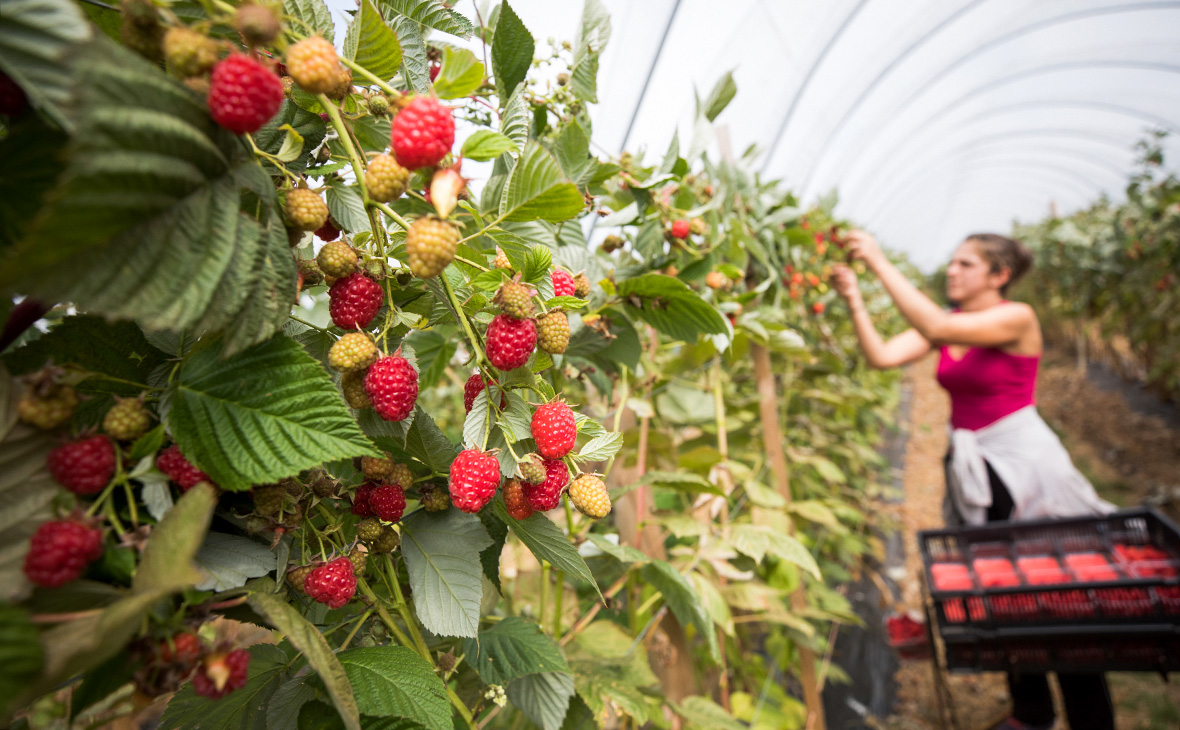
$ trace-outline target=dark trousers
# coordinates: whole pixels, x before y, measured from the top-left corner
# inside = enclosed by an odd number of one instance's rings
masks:
[[[1057,677],[1062,693],[1067,716],[1071,730],[1114,730],[1114,710],[1105,675],[1101,673],[1058,673]],[[1052,698],[1046,674],[1031,672],[1008,672],[1008,683],[1014,706],[1013,717],[1027,724],[1047,724],[1053,722],[1055,715]],[[987,468],[992,494],[992,504],[987,513],[988,521],[1008,520],[1014,505],[1010,493],[989,464]]]

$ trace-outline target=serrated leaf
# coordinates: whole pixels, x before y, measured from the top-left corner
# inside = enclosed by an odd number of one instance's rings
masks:
[[[22,88],[33,107],[41,110],[60,126],[71,129],[69,114],[73,105],[73,85],[69,67],[72,48],[91,37],[91,26],[75,4],[50,0],[6,0],[4,10],[0,17],[0,68]]]
[[[436,332],[430,331],[423,331],[414,333],[413,338],[418,358],[419,376],[419,385],[421,390],[425,390],[435,387],[439,382],[451,360],[457,351],[458,343],[453,339],[449,339]]]
[[[513,140],[501,133],[486,129],[480,129],[466,139],[461,147],[461,153],[464,158],[476,161],[485,161],[494,159],[504,153],[518,151],[516,144]]]
[[[158,452],[163,445],[166,434],[162,424],[153,428],[134,442],[126,457],[129,462],[137,462]]]
[[[539,245],[534,245],[527,251],[522,271],[522,280],[529,283],[537,283],[548,276],[552,267],[552,253],[549,248]]]
[[[505,221],[531,221],[539,219],[554,222],[559,222],[577,217],[586,206],[585,200],[574,184],[565,179],[560,167],[551,154],[537,142],[530,142],[525,147],[520,159],[510,173],[500,204],[500,214]]]
[[[593,103],[597,103],[597,75],[599,58],[610,37],[611,27],[609,13],[599,0],[586,0],[582,15],[580,31],[575,39],[573,51],[573,62],[571,78],[571,88],[577,98]]]
[[[388,81],[397,73],[402,62],[402,48],[394,31],[386,24],[382,15],[373,4],[372,0],[361,0],[358,11],[350,24],[344,43],[344,55],[383,81]]]
[[[502,501],[498,500],[492,504],[497,515],[539,560],[546,560],[557,569],[562,570],[570,577],[575,577],[590,583],[601,597],[601,591],[586,563],[559,528],[543,514],[535,513],[523,521],[510,518]]]
[[[708,304],[679,279],[661,274],[645,274],[618,283],[618,292],[629,310],[664,334],[674,339],[686,342],[695,342],[703,334],[726,334],[729,330],[725,318],[712,306]]]
[[[487,396],[487,388],[479,392],[472,404],[471,410],[466,417],[463,430],[465,447],[482,449],[487,442],[493,425],[495,421],[495,415],[490,408]]]
[[[454,445],[438,427],[431,416],[416,405],[413,423],[406,436],[405,445],[406,451],[437,473],[448,473],[451,464],[459,450]]]
[[[506,94],[517,87],[525,78],[533,59],[535,45],[533,37],[508,2],[504,0],[501,4],[491,49],[492,64],[498,88],[501,94]]]
[[[339,659],[318,628],[310,622],[292,605],[269,591],[251,593],[248,603],[273,626],[284,634],[293,646],[299,650],[324,683],[347,730],[359,730],[360,724],[358,705],[348,678]]]
[[[531,120],[531,106],[528,102],[524,84],[522,82],[504,102],[504,109],[500,122],[500,132],[512,140],[516,145],[518,149],[524,149],[529,140],[529,132]]]
[[[433,84],[436,95],[441,99],[453,99],[465,97],[476,91],[483,83],[485,71],[483,64],[476,59],[475,54],[469,50],[445,46],[443,50],[443,61],[438,75]],[[483,159],[491,159],[497,155],[493,155]]]
[[[313,150],[321,144],[326,134],[326,123],[316,114],[303,109],[290,100],[285,100],[278,113],[252,136],[259,149],[285,160],[287,170],[298,174],[305,170]],[[283,174],[276,168],[271,173],[277,176]]]
[[[347,185],[342,182],[337,182],[329,185],[325,194],[325,199],[332,217],[343,229],[354,234],[364,231],[371,231],[369,219],[364,207],[363,199],[359,189],[354,185]]]
[[[31,677],[40,672],[43,661],[43,653],[39,638],[39,633],[24,609],[8,604],[0,603],[0,715],[7,715],[10,702]]]
[[[330,41],[335,42],[335,26],[328,8],[323,0],[283,0],[283,12],[295,21],[294,25],[304,32],[318,33]]]
[[[155,520],[161,520],[174,505],[169,484],[169,478],[165,475],[161,474],[156,478],[144,482],[145,477],[139,478],[143,485],[140,493],[140,497],[149,513]]]
[[[689,727],[695,730],[746,730],[747,726],[736,720],[719,705],[715,704],[711,699],[698,695],[694,695],[685,698],[678,703],[672,703],[673,708],[689,722]]]
[[[646,699],[640,689],[656,684],[657,680],[648,665],[644,652],[631,650],[635,641],[611,621],[598,620],[590,623],[567,649],[569,663],[574,673],[577,691],[594,714],[600,725],[604,722],[608,703],[613,703],[617,709],[634,718],[640,726],[647,721]]]
[[[471,22],[464,16],[448,7],[440,0],[380,0],[382,5],[427,27],[466,39],[471,36],[473,29]]]
[[[499,423],[508,443],[512,444],[531,437],[531,412],[527,403],[522,397],[510,391],[507,395],[508,402],[507,407],[500,415]]]
[[[716,83],[704,105],[703,110],[705,118],[712,122],[725,109],[736,94],[737,88],[733,78],[733,72],[729,71]]]
[[[568,178],[580,185],[585,185],[597,167],[597,162],[590,153],[590,138],[578,123],[574,122],[565,126],[557,140],[554,150],[563,170]]]
[[[211,700],[196,694],[191,683],[187,683],[170,700],[160,725],[173,730],[256,730],[265,726],[269,702],[283,683],[287,680],[288,659],[280,649],[271,644],[258,644],[250,648],[249,678],[245,686],[218,700]]]
[[[622,432],[606,432],[594,438],[583,446],[576,458],[583,462],[603,461],[612,458],[622,447],[624,438]]]
[[[199,590],[225,591],[245,585],[249,579],[266,575],[276,569],[276,558],[268,547],[245,537],[209,532],[197,553],[196,561],[205,576],[194,586]]]
[[[328,461],[355,456],[380,456],[356,425],[328,373],[290,337],[278,335],[228,360],[221,360],[211,346],[195,352],[180,368],[167,421],[183,453],[225,490],[243,490],[254,484],[272,483]]]
[[[713,629],[712,622],[691,585],[672,565],[660,560],[653,560],[642,566],[640,574],[643,581],[659,590],[672,612],[683,625],[693,624],[705,642],[713,662],[719,661],[720,655],[716,633]]]
[[[485,577],[495,586],[498,592],[503,593],[500,574],[500,561],[509,528],[494,514],[493,510],[484,509],[477,514],[493,542],[480,552],[480,559]]]
[[[735,629],[730,608],[728,604],[718,589],[709,579],[697,572],[692,572],[688,576],[697,592],[704,608],[716,624],[730,636],[735,635]]]
[[[588,540],[579,550],[580,554],[585,554],[584,548],[588,545],[594,546],[602,553],[610,556],[623,563],[634,563],[641,564],[645,563],[650,559],[644,553],[632,547],[621,545],[609,539],[604,535],[593,533],[587,536]]]
[[[569,672],[569,668],[556,642],[544,633],[536,624],[515,616],[510,616],[479,633],[477,638],[469,638],[463,643],[468,662],[478,671],[485,683],[505,686],[514,679],[534,673]]]
[[[819,580],[821,575],[814,557],[797,539],[764,525],[737,524],[731,527],[731,538],[734,548],[759,562],[768,554],[799,566],[806,570]]]
[[[366,716],[404,718],[418,723],[429,730],[452,730],[451,709],[445,685],[435,673],[433,666],[410,648],[395,646],[350,649],[337,655],[352,685],[360,711]]]
[[[389,8],[387,0],[382,0],[381,6],[386,19],[397,34],[403,50],[403,58],[402,71],[412,89],[419,93],[428,93],[432,90],[427,46],[422,34],[422,26],[412,19],[394,12]]]
[[[545,306],[550,309],[558,308],[566,310],[575,310],[583,308],[589,304],[588,300],[581,299],[574,296],[557,296],[549,299],[545,302]]]
[[[282,684],[272,696],[266,708],[266,730],[296,730],[301,708],[306,704],[316,700],[316,691],[309,682],[310,674],[291,679]],[[344,720],[330,706],[323,706],[333,713],[342,729]]]
[[[510,702],[544,730],[560,730],[571,700],[575,693],[574,678],[567,672],[548,672],[526,675],[515,680],[508,685],[506,692]]]
[[[402,522],[402,548],[414,597],[415,610],[422,624],[431,632],[440,636],[474,637],[477,631],[482,594],[480,552],[492,541],[477,516],[453,509],[442,513],[416,512]]]

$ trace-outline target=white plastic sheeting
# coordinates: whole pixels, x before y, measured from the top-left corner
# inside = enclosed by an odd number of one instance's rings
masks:
[[[599,104],[592,108],[595,138],[604,153],[646,148],[650,160],[663,153],[675,129],[683,141],[693,134],[694,88],[703,97],[726,71],[733,70],[739,94],[715,124],[726,127],[735,153],[757,144],[765,176],[779,179],[809,202],[838,187],[838,213],[860,222],[925,268],[937,267],[965,234],[977,230],[1007,230],[1014,219],[1033,220],[1048,214],[1052,202],[1062,214],[1091,202],[1103,193],[1118,199],[1134,166],[1134,144],[1154,128],[1180,132],[1180,3],[1101,0],[601,0],[611,14],[613,34],[599,66]],[[582,0],[512,0],[513,8],[537,38],[571,39],[581,16]],[[454,8],[475,20],[474,0],[460,0]],[[1180,136],[1166,142],[1172,164],[1180,153]],[[335,9],[352,0],[333,0]]]

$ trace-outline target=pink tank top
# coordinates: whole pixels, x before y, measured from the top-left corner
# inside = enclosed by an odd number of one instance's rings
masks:
[[[959,360],[952,359],[947,347],[942,346],[936,379],[951,397],[951,422],[953,427],[971,430],[979,430],[1016,411],[1035,403],[1035,385],[1040,356],[1026,356],[1009,354],[995,348],[969,348]]]

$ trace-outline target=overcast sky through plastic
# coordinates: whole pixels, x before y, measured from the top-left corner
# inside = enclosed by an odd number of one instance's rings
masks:
[[[715,124],[726,129],[736,155],[753,143],[761,149],[764,176],[781,179],[808,204],[836,186],[841,197],[836,213],[858,222],[927,271],[940,265],[966,233],[1009,230],[1013,220],[1036,221],[1049,213],[1051,201],[1061,214],[1087,205],[1104,193],[1119,200],[1135,161],[1134,144],[1154,128],[1173,132],[1165,147],[1171,169],[1180,155],[1180,2],[1116,2],[1107,0],[768,0],[604,0],[614,29],[598,71],[599,104],[590,109],[599,156],[618,153],[638,103],[638,112],[626,147],[659,160],[677,128],[683,141],[692,136],[694,87],[703,98],[726,71],[733,69],[739,94]],[[582,0],[514,0],[511,5],[543,47],[545,39],[570,40],[581,18]],[[342,41],[352,0],[330,0]],[[474,1],[461,0],[453,7],[475,21]]]

